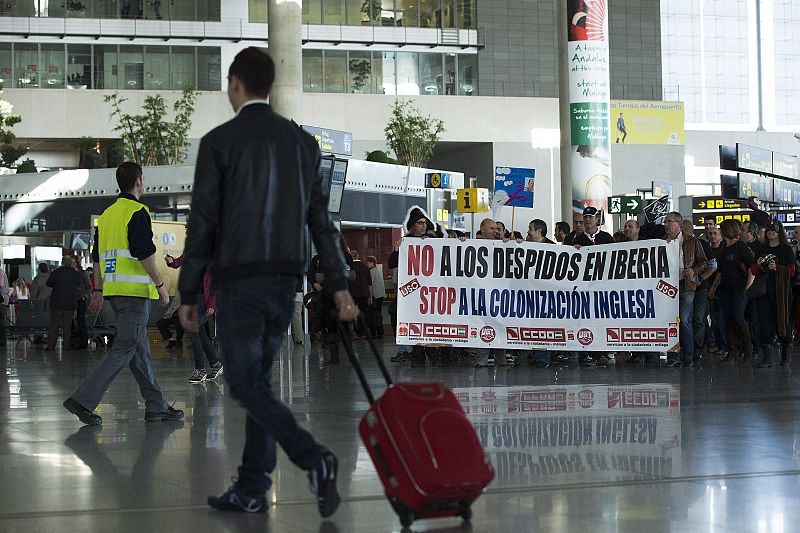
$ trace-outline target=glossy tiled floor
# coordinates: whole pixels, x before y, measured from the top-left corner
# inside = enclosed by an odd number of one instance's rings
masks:
[[[763,370],[741,367],[677,369],[616,367],[604,369],[540,369],[529,366],[475,370],[465,363],[461,367],[421,368],[393,365],[399,380],[441,380],[454,389],[468,410],[498,472],[495,481],[475,504],[471,526],[455,518],[415,522],[414,531],[702,532],[800,532],[800,403],[797,374],[790,368]],[[224,383],[188,384],[187,379],[192,367],[186,348],[181,356],[154,345],[155,371],[170,401],[187,412],[182,424],[144,424],[143,404],[131,375],[123,372],[98,409],[105,422],[101,429],[84,427],[60,405],[103,353],[75,352],[48,354],[25,343],[10,345],[0,361],[0,532],[76,531],[153,532],[165,531],[386,532],[401,530],[356,433],[358,419],[367,406],[350,365],[321,369],[318,345],[285,349],[275,367],[275,387],[303,424],[339,455],[342,506],[330,521],[319,520],[304,474],[281,457],[270,497],[273,504],[267,516],[215,512],[205,505],[206,496],[225,488],[238,463],[243,441],[244,413],[227,395]],[[370,381],[380,384],[376,364],[366,363]],[[386,355],[393,354],[393,344],[385,343]]]

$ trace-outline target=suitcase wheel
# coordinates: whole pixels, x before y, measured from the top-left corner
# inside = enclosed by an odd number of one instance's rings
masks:
[[[471,507],[466,507],[459,513],[458,517],[459,515],[463,520],[467,522],[471,520],[472,514],[472,512]]]
[[[400,521],[401,525],[405,528],[410,527],[413,523],[416,517],[415,513],[408,509],[403,509],[399,514]]]

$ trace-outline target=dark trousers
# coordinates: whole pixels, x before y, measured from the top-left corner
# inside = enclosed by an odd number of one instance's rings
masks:
[[[176,312],[172,317],[159,319],[156,323],[157,328],[158,328],[163,340],[167,340],[172,338],[171,326],[175,328],[175,338],[177,342],[181,342],[184,334],[184,331],[180,323],[180,320]]]
[[[57,310],[51,308],[48,331],[47,350],[54,350],[58,338],[59,328],[62,330],[63,340],[62,348],[67,350],[70,349],[72,330],[72,320],[75,310]]]
[[[354,298],[355,302],[362,314],[366,317],[368,317],[369,309],[369,297],[360,297],[358,298]],[[363,336],[367,333],[362,330],[361,321],[356,321],[354,324],[356,335]]]
[[[384,298],[374,298],[368,317],[368,323],[370,328],[370,332],[373,337],[382,337],[384,333],[383,320],[383,311],[382,309]]]
[[[709,328],[708,315],[708,285],[701,285],[695,292],[693,303],[693,324],[694,348],[695,354],[700,354],[706,347],[707,332]]]
[[[8,319],[8,313],[9,307],[8,305],[0,304],[0,343],[5,343],[6,339],[6,323]]]
[[[207,321],[205,303],[202,295],[198,295],[197,304],[197,310],[200,327],[198,333],[186,332],[191,343],[194,357],[195,367],[198,370],[204,370],[204,354],[211,366],[215,366],[218,362],[216,351],[210,340],[205,327]]]
[[[86,299],[79,299],[77,308],[76,317],[77,324],[80,343],[80,348],[86,348],[88,344],[88,331],[86,319],[87,301]]]
[[[291,411],[275,394],[271,386],[272,365],[279,352],[294,312],[296,277],[289,275],[268,275],[220,283],[218,293],[218,336],[223,352],[227,354],[225,377],[230,389],[230,393],[247,411],[245,443],[237,484],[248,495],[262,495],[271,485],[270,474],[276,466],[276,441],[293,463],[305,470],[311,469],[319,460],[324,449],[308,431],[299,426]]]

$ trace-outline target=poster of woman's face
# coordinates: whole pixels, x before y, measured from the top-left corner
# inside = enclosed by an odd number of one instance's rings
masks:
[[[604,19],[606,15],[606,10],[607,0],[560,0],[568,2],[568,41],[603,40],[603,35]]]
[[[568,3],[568,41],[583,41],[588,40],[587,26],[587,22],[589,10],[585,0],[566,0]]]

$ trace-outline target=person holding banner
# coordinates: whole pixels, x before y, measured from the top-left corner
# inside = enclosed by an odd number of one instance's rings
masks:
[[[409,210],[406,220],[406,225],[407,233],[404,238],[427,238],[428,232],[435,231],[435,226],[422,209],[415,206]],[[389,359],[393,362],[401,362],[407,359],[412,359],[412,366],[421,366],[425,364],[425,356],[423,347],[418,348],[406,345],[399,345],[397,354]],[[387,260],[388,269],[396,269],[399,265],[399,249],[403,239],[399,239],[394,245],[394,249]],[[396,299],[393,303],[396,307]]]
[[[583,215],[583,232],[576,235],[573,241],[573,245],[577,248],[584,246],[588,246],[606,244],[612,244],[615,242],[611,234],[600,229],[599,225],[601,217],[601,212],[595,206],[589,206],[584,208]]]
[[[728,219],[721,222],[720,229],[725,242],[724,247],[717,255],[718,275],[709,291],[709,298],[718,297],[724,315],[726,332],[726,340],[729,350],[727,355],[719,364],[729,364],[736,363],[740,349],[746,362],[752,359],[753,349],[750,331],[744,312],[747,301],[746,289],[752,285],[754,278],[751,268],[756,258],[746,243],[740,240],[743,225],[738,220]]]
[[[666,215],[664,222],[666,234],[665,240],[679,248],[679,314],[680,318],[679,333],[681,352],[680,356],[673,353],[668,354],[667,367],[693,366],[695,353],[693,323],[694,317],[694,302],[695,292],[701,282],[699,276],[705,272],[708,267],[708,262],[702,246],[698,239],[692,235],[683,231],[682,224],[683,219],[681,214],[677,212],[671,212]]]
[[[606,244],[614,244],[614,239],[610,234],[600,229],[599,225],[601,216],[601,212],[595,206],[586,206],[583,212],[583,220],[580,233],[576,233],[572,243],[577,249],[587,246]],[[601,366],[605,366],[611,361],[607,354],[601,353],[596,360],[591,352],[583,352],[578,359],[581,366],[593,366],[598,362]],[[576,221],[576,232],[580,229]]]
[[[489,360],[493,359],[498,366],[504,366],[507,364],[504,349],[477,348],[475,351],[476,355],[475,368],[484,368],[489,366]],[[481,222],[479,236],[478,234],[477,239],[494,240],[497,233],[497,223],[492,219],[486,218]]]

